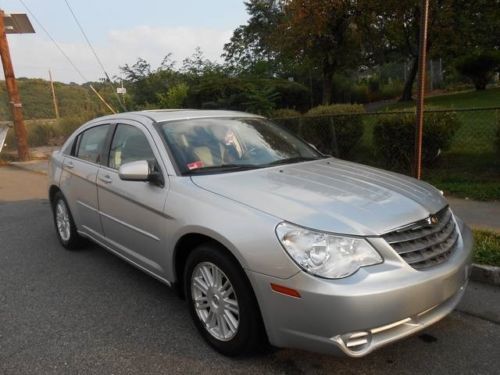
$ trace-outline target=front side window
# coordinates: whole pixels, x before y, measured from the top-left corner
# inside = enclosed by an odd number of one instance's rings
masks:
[[[101,162],[101,156],[109,127],[109,125],[101,125],[89,129],[85,131],[78,136],[78,142],[77,149],[75,155],[77,158],[98,164]]]
[[[177,121],[160,124],[160,130],[171,150],[181,172],[186,173],[206,173],[227,172],[245,169],[260,168],[269,166],[318,159],[324,156],[302,141],[268,120],[257,118],[208,118]]]
[[[109,167],[115,169],[119,169],[122,164],[142,160],[155,160],[154,154],[144,133],[139,129],[130,125],[119,124],[116,129],[111,146],[109,158]]]

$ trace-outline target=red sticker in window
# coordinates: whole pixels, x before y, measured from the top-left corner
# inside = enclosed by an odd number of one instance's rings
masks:
[[[204,163],[201,161],[194,161],[196,162],[189,163],[187,164],[187,168],[190,170],[196,169],[204,167]]]

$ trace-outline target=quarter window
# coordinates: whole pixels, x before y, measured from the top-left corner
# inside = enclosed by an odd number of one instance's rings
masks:
[[[115,169],[119,169],[122,164],[142,160],[155,160],[154,154],[144,133],[139,129],[133,126],[120,124],[116,129],[111,146],[109,158],[109,167]]]
[[[76,157],[93,163],[100,163],[101,155],[105,142],[107,133],[110,125],[102,125],[91,128],[85,131],[81,134],[79,136],[78,148],[76,153]]]

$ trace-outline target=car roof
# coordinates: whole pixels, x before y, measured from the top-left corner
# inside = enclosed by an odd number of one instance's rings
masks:
[[[125,118],[136,119],[139,117],[145,117],[155,122],[160,122],[180,120],[204,118],[227,117],[262,117],[257,115],[237,111],[219,110],[206,110],[184,109],[161,109],[157,110],[151,110],[128,112],[119,113],[99,118],[98,120],[127,119]]]

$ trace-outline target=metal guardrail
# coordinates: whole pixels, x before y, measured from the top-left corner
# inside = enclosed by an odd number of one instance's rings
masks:
[[[6,138],[9,128],[13,127],[12,126],[12,122],[7,122],[3,121],[1,122],[0,123],[0,152],[1,152],[4,146]]]

